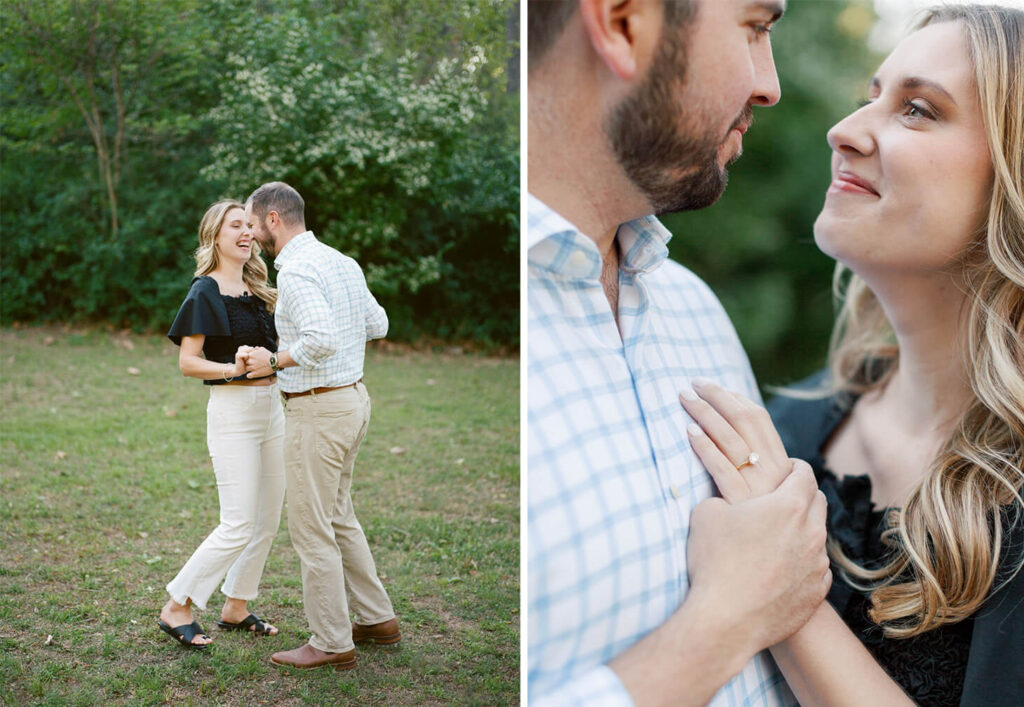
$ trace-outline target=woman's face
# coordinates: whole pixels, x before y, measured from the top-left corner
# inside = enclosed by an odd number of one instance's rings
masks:
[[[235,261],[244,262],[249,259],[252,251],[253,237],[252,232],[245,223],[244,210],[235,206],[227,212],[220,230],[215,241],[219,256]]]
[[[833,151],[831,182],[822,211],[815,224],[815,239],[821,250],[861,274],[888,271],[952,271],[986,215],[992,179],[992,169],[983,127],[980,104],[961,23],[945,22],[925,27],[908,37],[889,55],[872,80],[867,103],[828,131],[828,142]]]

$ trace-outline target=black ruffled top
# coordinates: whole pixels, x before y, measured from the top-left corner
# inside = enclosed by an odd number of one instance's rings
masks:
[[[885,638],[880,627],[871,621],[867,612],[870,607],[868,594],[851,586],[833,566],[834,581],[827,599],[885,670],[917,704],[932,706],[1024,705],[1024,571],[991,597],[973,616],[957,624],[944,626],[906,640]],[[808,461],[828,502],[828,531],[849,557],[865,567],[882,566],[889,550],[882,540],[882,533],[888,526],[889,509],[876,509],[871,501],[871,480],[866,476],[838,478],[825,466],[822,449],[852,408],[853,398],[842,395],[831,398],[804,400],[779,396],[767,405],[789,455]],[[1024,543],[1024,530],[1019,523],[1004,522],[1008,538],[1004,552],[1008,566],[1019,561]],[[821,373],[795,387],[814,388],[825,378]]]
[[[238,347],[242,345],[261,346],[271,351],[276,351],[277,337],[273,314],[268,311],[264,302],[257,297],[248,294],[237,297],[220,294],[218,285],[212,277],[204,276],[193,279],[189,291],[167,335],[179,347],[183,336],[204,334],[203,353],[207,360],[233,365]],[[217,379],[203,381],[208,385],[218,385],[229,381]],[[244,375],[228,380],[244,380]]]

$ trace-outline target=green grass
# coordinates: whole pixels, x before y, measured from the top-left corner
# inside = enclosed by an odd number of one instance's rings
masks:
[[[404,640],[396,647],[359,647],[354,671],[278,669],[269,662],[270,653],[298,646],[308,638],[297,560],[283,519],[253,609],[282,629],[278,637],[262,638],[215,630],[222,597],[216,592],[200,621],[216,640],[211,650],[201,653],[182,650],[155,626],[165,586],[218,520],[216,490],[205,442],[205,387],[177,373],[177,349],[165,339],[110,332],[34,329],[0,330],[0,455],[0,704],[74,705],[191,703],[196,704],[515,704],[519,702],[519,369],[518,360],[371,348],[364,376],[374,404],[370,429],[357,461],[353,485],[354,503],[402,625]]]

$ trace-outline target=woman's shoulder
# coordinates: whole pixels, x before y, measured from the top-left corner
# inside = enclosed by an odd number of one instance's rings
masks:
[[[180,345],[182,336],[201,334],[207,336],[230,336],[230,327],[227,312],[216,281],[209,276],[200,276],[192,280],[189,291],[172,324],[168,336],[176,345]]]
[[[197,297],[204,297],[209,298],[220,294],[219,287],[215,279],[207,275],[194,277],[190,283],[188,298]]]

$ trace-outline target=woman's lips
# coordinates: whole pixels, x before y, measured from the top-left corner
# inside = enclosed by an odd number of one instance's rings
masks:
[[[829,188],[829,191],[841,191],[849,193],[871,195],[876,197],[880,196],[878,192],[870,182],[853,173],[844,171],[838,171]]]

